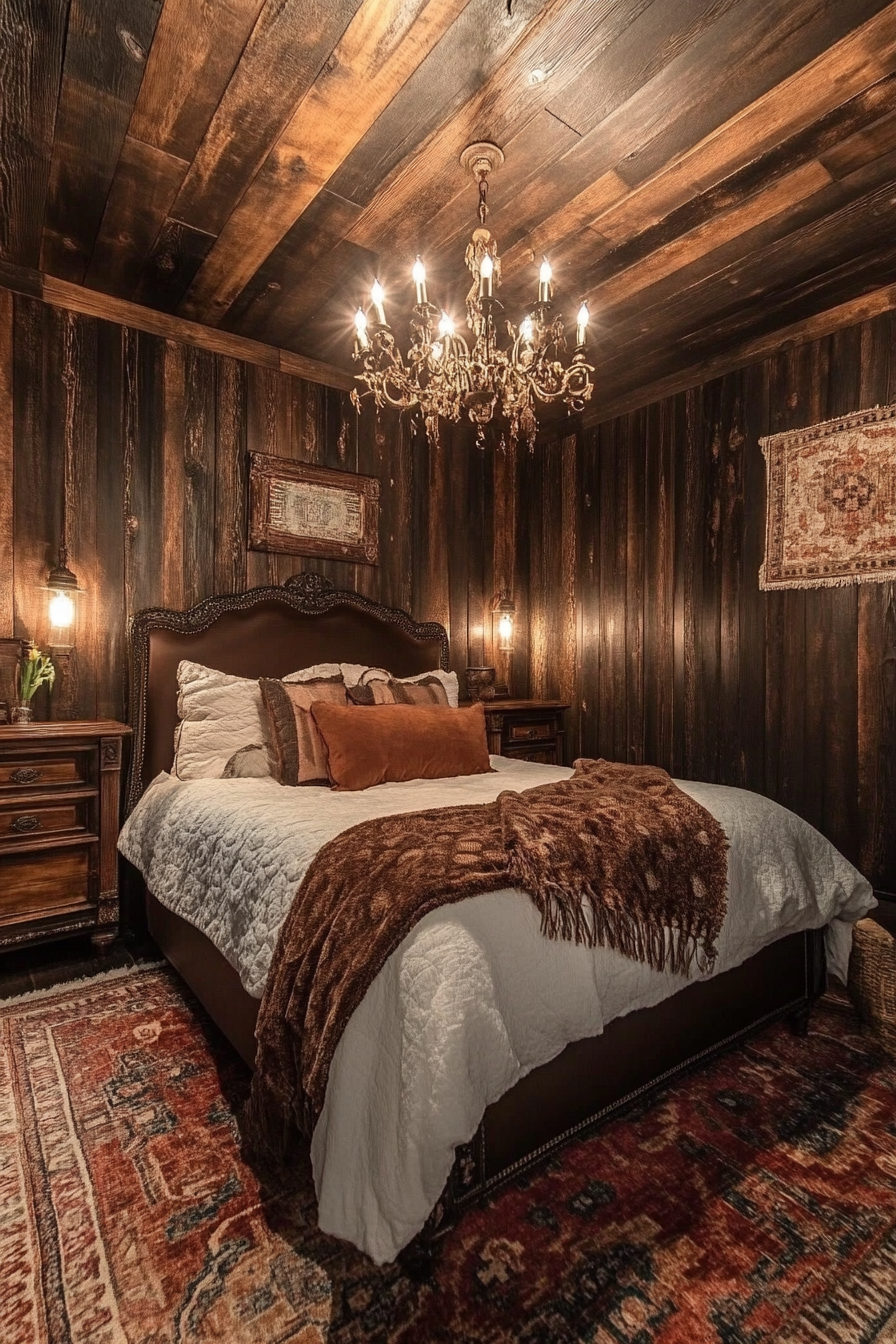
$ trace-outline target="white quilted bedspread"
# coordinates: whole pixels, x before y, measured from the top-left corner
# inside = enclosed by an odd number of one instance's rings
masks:
[[[325,1105],[311,1144],[321,1229],[351,1241],[380,1264],[390,1260],[419,1231],[445,1184],[456,1145],[472,1138],[485,1108],[530,1070],[556,1056],[570,1041],[598,1033],[615,1017],[655,1003],[689,983],[603,949],[590,949],[541,937],[537,910],[526,895],[506,889],[442,908],[422,919],[390,958],[348,1024],[332,1062]],[[494,757],[495,774],[382,786],[356,793],[282,787],[270,779],[178,781],[164,774],[154,782],[122,830],[119,849],[141,871],[158,900],[205,932],[239,972],[247,992],[260,998],[281,924],[313,854],[337,833],[370,817],[493,799],[504,789],[523,789],[569,776],[569,770]],[[844,977],[853,923],[875,904],[869,884],[818,832],[787,810],[759,795],[727,787],[677,781],[718,819],[730,841],[728,911],[719,946],[716,974],[738,964],[785,933],[828,925],[829,965]]]

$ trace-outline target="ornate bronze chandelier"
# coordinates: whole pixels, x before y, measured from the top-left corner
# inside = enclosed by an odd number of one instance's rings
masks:
[[[466,298],[467,324],[473,343],[458,332],[454,320],[428,300],[425,267],[419,255],[412,270],[416,300],[410,318],[410,348],[404,358],[385,316],[385,292],[377,279],[372,285],[368,310],[357,309],[354,358],[363,370],[355,376],[365,389],[352,391],[352,401],[360,412],[362,398],[372,396],[378,408],[418,409],[432,442],[437,438],[439,416],[457,422],[466,414],[477,428],[477,443],[485,446],[485,426],[496,421],[501,443],[522,441],[532,448],[537,427],[536,405],[563,401],[571,411],[581,411],[591,396],[593,367],[586,360],[586,346],[589,312],[583,301],[577,317],[575,353],[567,367],[563,362],[567,347],[563,317],[552,315],[552,274],[546,258],[541,265],[537,300],[517,327],[503,316],[504,309],[494,294],[501,284],[501,264],[496,241],[484,224],[488,214],[488,174],[504,162],[503,152],[493,144],[482,142],[469,146],[461,156],[461,164],[472,172],[479,186],[478,224],[466,249],[465,262],[474,279]]]

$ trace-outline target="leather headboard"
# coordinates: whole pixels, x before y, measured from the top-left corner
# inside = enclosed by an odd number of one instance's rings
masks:
[[[405,612],[383,606],[355,592],[335,590],[329,580],[310,572],[292,577],[282,588],[266,587],[235,595],[210,598],[185,613],[153,608],[135,615],[130,626],[130,717],[134,730],[127,808],[129,813],[152,778],[172,766],[177,715],[177,664],[185,658],[230,674],[248,677],[280,677],[301,668],[325,661],[362,663],[385,668],[402,677],[448,665],[448,640],[444,627],[436,623],[417,623]]]

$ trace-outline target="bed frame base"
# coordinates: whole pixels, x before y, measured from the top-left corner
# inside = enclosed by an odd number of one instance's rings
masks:
[[[470,1206],[481,1202],[502,1184],[547,1159],[559,1147],[594,1130],[689,1071],[695,1069],[775,1020],[789,1019],[798,1035],[806,1036],[812,1007],[825,985],[823,933],[815,930],[786,937],[768,946],[746,962],[710,980],[695,983],[652,1008],[641,1009],[611,1023],[602,1035],[572,1043],[555,1059],[528,1074],[487,1110],[473,1140],[458,1148],[446,1188],[423,1230],[401,1254],[401,1263],[410,1277],[421,1282],[432,1275],[440,1242]],[[236,972],[206,936],[147,894],[147,917],[153,938],[242,1058],[251,1066],[255,1055],[255,1026],[259,1003],[243,990]]]

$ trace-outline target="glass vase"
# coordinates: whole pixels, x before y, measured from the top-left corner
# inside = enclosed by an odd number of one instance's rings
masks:
[[[33,714],[31,702],[18,700],[12,704],[10,715],[11,724],[20,726],[24,725],[31,724],[33,720]]]

